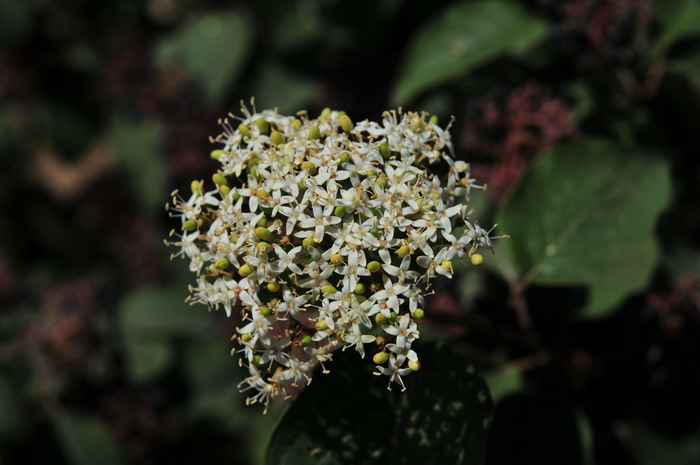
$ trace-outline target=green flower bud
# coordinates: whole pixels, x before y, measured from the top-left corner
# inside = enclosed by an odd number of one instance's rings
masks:
[[[339,291],[338,290],[335,286],[334,286],[330,284],[325,284],[327,285],[322,286],[321,290],[323,294],[333,294]]]
[[[216,261],[214,266],[218,269],[220,270],[224,270],[229,267],[230,263],[228,259],[224,257]]]
[[[293,130],[297,131],[301,128],[302,124],[301,120],[295,118],[291,121],[290,125]]]
[[[271,311],[269,307],[265,306],[261,307],[258,310],[261,316],[266,317],[270,315],[271,313]]]
[[[301,163],[301,169],[304,170],[308,171],[311,176],[316,175],[317,171],[317,167],[311,162],[309,161],[305,161]]]
[[[240,134],[244,137],[249,138],[251,137],[251,134],[249,129],[248,126],[242,123],[238,125],[238,130]]]
[[[379,365],[383,364],[387,362],[389,358],[389,354],[385,352],[377,352],[373,357],[373,362],[378,365]]]
[[[196,221],[192,220],[186,220],[183,224],[182,228],[186,231],[191,232],[197,229],[197,225]]]
[[[380,173],[375,182],[376,182],[376,184],[383,188],[387,186],[388,182],[388,179],[385,173]]]
[[[224,176],[220,173],[215,173],[212,177],[212,179],[217,186],[228,185],[228,182],[225,176]]]
[[[257,197],[260,199],[266,199],[268,196],[269,198],[269,194],[266,190],[262,189],[258,189],[257,192]]]
[[[390,316],[391,320],[396,320],[398,318],[398,314],[396,312],[392,311],[391,313],[390,311]]]
[[[255,365],[259,365],[262,361],[262,356],[260,355],[254,355],[252,361],[253,364]]]
[[[267,227],[271,225],[272,223],[267,217],[263,216],[257,223],[256,226],[263,227],[267,228]]]
[[[410,248],[408,245],[404,244],[398,250],[397,248],[396,254],[398,257],[402,259],[406,257],[406,256],[410,254]]]
[[[370,234],[374,236],[375,237],[379,237],[379,236],[381,232],[380,230],[376,228],[372,228],[371,230],[370,228]]]
[[[241,340],[244,342],[249,342],[252,338],[252,337],[249,333],[245,333],[241,335]]]
[[[345,216],[346,212],[346,207],[342,205],[339,205],[335,207],[333,214],[337,217],[342,218]]]
[[[419,361],[413,361],[409,360],[408,365],[409,368],[413,371],[419,371],[421,367],[421,365]]]
[[[308,139],[311,140],[316,140],[320,139],[320,129],[318,126],[314,126],[309,129],[308,135]]]
[[[354,125],[352,121],[347,115],[344,115],[339,118],[340,124],[342,128],[345,132],[351,132],[354,127]]]
[[[269,125],[267,121],[262,117],[258,119],[255,122],[258,129],[261,134],[268,134],[269,130]]]
[[[357,283],[359,284],[356,284],[354,291],[355,294],[361,295],[365,293],[366,289],[365,285],[361,283]]]
[[[323,122],[327,122],[331,115],[332,110],[329,108],[327,107],[323,109],[319,117],[319,121],[320,120]]]
[[[342,262],[342,255],[336,253],[331,256],[330,261],[333,265],[337,265]]]
[[[437,115],[432,115],[429,120],[429,121],[432,125],[436,125],[436,127],[439,123],[439,119]]]
[[[284,136],[278,132],[274,130],[271,133],[270,138],[270,142],[275,145],[280,145],[284,143]]]
[[[342,152],[340,156],[340,162],[342,163],[346,163],[350,161],[351,159],[351,157],[349,153],[347,152]]]
[[[262,241],[256,244],[256,248],[259,252],[260,253],[265,255],[271,252],[272,251],[272,247],[269,243]]]
[[[453,271],[453,269],[452,262],[449,260],[445,260],[441,262],[440,266],[445,269],[449,271]]]
[[[381,154],[384,159],[388,159],[391,155],[391,151],[390,148],[386,142],[385,142],[381,144],[380,143],[379,150]]]
[[[193,180],[190,185],[192,193],[198,195],[203,195],[203,184],[202,182],[197,180]]]
[[[210,152],[210,157],[213,159],[217,160],[223,155],[224,151],[220,149],[218,149]]]
[[[279,292],[281,288],[281,284],[278,282],[274,281],[267,284],[267,290],[270,292],[274,293]]]
[[[375,273],[379,271],[381,268],[381,266],[379,262],[377,261],[372,261],[367,264],[367,268],[371,273]]]
[[[384,325],[388,323],[389,319],[382,313],[377,313],[375,317],[375,322],[379,325]]]
[[[413,313],[413,317],[417,319],[420,319],[424,317],[424,310],[420,308],[417,308]]]
[[[234,191],[232,195],[232,198],[234,202],[237,202],[241,197],[241,196],[238,192]]]
[[[367,170],[366,175],[368,177],[373,177],[377,175],[377,172],[375,170],[371,169],[369,170]]]
[[[255,268],[252,266],[248,264],[244,264],[239,268],[238,273],[241,277],[246,277],[250,275],[255,272]]]
[[[228,195],[230,193],[231,189],[226,185],[223,185],[219,186],[219,191],[224,197]]]
[[[309,346],[312,341],[310,336],[307,335],[303,337],[300,342],[300,345],[304,347]]]
[[[315,324],[315,328],[319,331],[324,331],[328,329],[328,325],[326,321],[324,320],[320,320]]]
[[[255,236],[260,240],[268,242],[272,239],[272,233],[267,228],[260,226],[255,229]]]
[[[472,254],[470,258],[471,263],[475,266],[479,266],[483,264],[484,260],[482,255],[480,254]]]

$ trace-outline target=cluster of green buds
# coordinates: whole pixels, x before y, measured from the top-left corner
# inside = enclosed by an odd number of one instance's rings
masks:
[[[210,181],[193,181],[189,198],[174,196],[170,211],[182,221],[175,245],[197,275],[197,284],[191,288],[192,300],[225,310],[229,316],[234,308],[241,311],[245,323],[235,334],[242,362],[251,373],[241,384],[242,390],[252,390],[247,400],[267,404],[271,398],[288,396],[291,387],[310,382],[314,367],[330,360],[336,348],[353,348],[363,357],[370,350],[377,372],[404,387],[402,376],[420,369],[418,354],[410,347],[419,336],[416,321],[424,316],[424,297],[436,275],[452,276],[454,259],[480,266],[483,258],[478,249],[492,247],[490,232],[469,220],[470,209],[465,203],[474,184],[467,162],[454,161],[448,128],[440,128],[436,116],[399,110],[384,113],[381,121],[354,122],[343,112],[326,109],[314,120],[303,111],[288,117],[271,110],[251,112],[243,105],[242,116],[219,121],[224,132],[211,141],[222,145],[210,155],[221,165]]]

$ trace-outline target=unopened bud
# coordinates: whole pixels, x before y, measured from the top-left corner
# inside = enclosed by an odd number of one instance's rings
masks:
[[[419,361],[413,361],[409,360],[408,365],[409,368],[413,371],[419,371],[421,367],[421,365]]]
[[[354,125],[352,121],[347,115],[344,115],[339,118],[340,124],[342,128],[345,132],[351,132],[354,127]]]
[[[379,271],[381,268],[381,266],[379,262],[377,261],[372,261],[367,264],[367,268],[371,273],[375,273]]]
[[[244,342],[249,342],[252,338],[250,334],[249,333],[245,333],[241,335],[241,340]]]
[[[397,248],[396,254],[398,257],[402,259],[406,257],[406,256],[410,254],[410,248],[408,245],[404,244],[398,250]]]
[[[311,341],[312,341],[310,336],[307,335],[303,337],[300,342],[300,345],[305,347],[306,346],[310,345]]]
[[[269,125],[267,121],[263,118],[262,117],[256,120],[256,125],[258,129],[261,134],[268,134],[269,130]]]
[[[302,246],[305,248],[309,248],[314,246],[315,244],[315,242],[313,238],[311,237],[306,237],[308,238],[304,238],[302,242]]]
[[[217,186],[228,185],[228,182],[225,176],[224,176],[220,173],[215,173],[212,177],[212,179]]]
[[[193,180],[190,185],[192,193],[195,194],[199,195],[203,195],[203,187],[202,182],[197,180]]]
[[[263,227],[260,226],[255,229],[255,235],[259,240],[269,242],[272,238],[272,233],[267,228]]]
[[[315,328],[319,331],[324,331],[328,329],[328,325],[326,321],[324,320],[320,320],[315,324]]]
[[[472,265],[477,266],[479,266],[483,264],[484,260],[482,255],[480,254],[472,254],[470,258]]]
[[[194,229],[197,229],[197,225],[196,221],[192,220],[186,220],[183,224],[182,229],[189,232],[196,230]]]
[[[380,143],[379,149],[378,147],[380,153],[384,159],[388,159],[391,155],[391,151],[389,145],[385,142],[381,144]]]
[[[250,275],[255,272],[255,268],[252,266],[248,264],[244,264],[239,268],[238,273],[241,277],[246,277]]]
[[[277,291],[278,293],[281,288],[281,284],[278,282],[274,281],[267,284],[267,290],[270,292],[276,293]]]
[[[432,115],[429,120],[429,121],[432,125],[436,125],[437,126],[439,122],[439,119],[437,115]]]
[[[307,161],[305,161],[301,163],[301,169],[308,171],[312,176],[316,174],[317,173],[317,169],[315,165],[311,162]]]
[[[308,139],[311,140],[316,140],[320,139],[320,129],[318,126],[314,126],[309,129],[308,135]]]
[[[389,320],[388,319],[383,313],[378,313],[375,317],[375,322],[379,325],[383,325],[387,324]]]
[[[366,292],[366,288],[364,284],[360,283],[359,283],[355,286],[354,293],[360,295],[361,295],[365,293]]]
[[[210,157],[213,159],[217,160],[223,155],[224,151],[220,149],[218,149],[210,152]]]
[[[346,212],[346,207],[342,205],[339,205],[335,207],[333,214],[337,217],[342,218],[345,216]]]
[[[338,290],[335,286],[334,286],[330,284],[325,284],[327,285],[322,286],[321,290],[323,294],[333,294],[339,291]]]
[[[418,308],[414,310],[413,315],[414,318],[419,319],[423,318],[425,314],[423,309],[419,308]]]
[[[248,126],[242,123],[238,125],[238,130],[243,137],[245,137],[250,138],[251,136],[250,130],[249,130]]]
[[[373,357],[373,362],[378,365],[379,365],[383,364],[387,362],[389,358],[389,355],[385,352],[377,352]]]
[[[443,268],[451,272],[452,270],[453,272],[453,268],[451,260],[443,260],[440,265]]]
[[[228,259],[224,257],[225,258],[218,259],[215,263],[215,267],[220,270],[224,270],[229,267],[230,263]]]
[[[330,261],[333,265],[337,265],[342,262],[342,255],[338,254],[340,253],[336,253],[331,256]]]
[[[256,244],[256,247],[258,251],[262,254],[268,254],[272,249],[271,245],[267,242],[261,241]]]
[[[229,194],[231,190],[229,186],[225,185],[221,185],[220,187],[219,185],[219,191],[224,197],[228,195]]]
[[[284,143],[284,137],[278,132],[277,131],[273,130],[270,135],[270,142],[275,145],[280,145]]]
[[[270,315],[271,313],[271,311],[269,307],[265,306],[261,307],[258,310],[261,316],[266,317]]]
[[[342,152],[340,156],[340,162],[342,163],[346,163],[350,161],[351,159],[350,154],[347,152]]]

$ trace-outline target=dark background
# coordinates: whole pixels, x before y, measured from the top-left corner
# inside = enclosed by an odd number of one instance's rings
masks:
[[[191,278],[183,261],[171,261],[163,240],[176,224],[162,209],[173,189],[187,190],[191,179],[208,179],[216,167],[208,137],[219,132],[216,121],[255,95],[257,108],[276,107],[289,114],[305,108],[315,116],[325,107],[346,111],[355,121],[380,118],[381,112],[397,105],[438,114],[444,126],[454,114],[452,133],[457,157],[471,162],[475,176],[490,188],[473,200],[483,224],[489,224],[532,163],[549,150],[595,137],[609,140],[623,151],[653,151],[668,167],[671,177],[671,200],[657,220],[652,242],[658,251],[645,288],[632,290],[619,304],[592,319],[579,314],[587,293],[585,282],[563,286],[524,285],[497,266],[458,274],[455,287],[445,282],[426,307],[425,337],[446,339],[465,350],[485,375],[497,404],[485,463],[700,464],[700,202],[700,3],[696,1],[572,0],[505,1],[515,10],[542,24],[541,37],[516,53],[502,45],[470,65],[463,64],[407,95],[396,91],[408,80],[421,78],[478,52],[459,41],[491,27],[492,16],[453,25],[431,43],[430,23],[457,5],[480,2],[373,0],[344,1],[43,0],[0,0],[0,464],[160,464],[188,461],[235,464],[261,463],[267,439],[283,406],[276,406],[264,417],[258,407],[247,407],[235,387],[243,375],[229,352],[235,324],[221,313],[183,304]],[[409,76],[406,70],[418,52],[419,43],[439,57],[435,63],[417,61],[419,72]],[[441,40],[451,32],[467,52],[454,51]]]

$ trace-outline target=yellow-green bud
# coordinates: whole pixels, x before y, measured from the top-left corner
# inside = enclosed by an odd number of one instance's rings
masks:
[[[266,317],[270,315],[271,313],[271,311],[269,307],[265,306],[261,307],[258,310],[261,316]]]
[[[269,194],[266,190],[262,189],[258,189],[257,192],[257,197],[260,199],[264,199],[268,197],[269,195]]]
[[[421,367],[421,365],[419,361],[413,361],[409,360],[408,365],[409,368],[413,371],[419,371]]]
[[[256,125],[258,129],[261,134],[267,134],[269,130],[269,125],[267,121],[263,118],[261,117],[256,120]]]
[[[391,151],[390,148],[386,142],[385,142],[381,144],[380,143],[379,150],[381,154],[384,159],[388,159],[391,155]]]
[[[378,237],[379,236],[381,231],[380,230],[376,228],[372,228],[371,230],[370,228],[370,234],[374,236],[374,237]]]
[[[190,232],[195,230],[196,228],[197,230],[197,225],[196,221],[192,220],[186,220],[183,224],[183,230]]]
[[[326,321],[324,320],[320,320],[315,324],[315,328],[319,331],[325,331],[327,328],[328,330],[328,325]]]
[[[443,268],[449,271],[452,271],[453,269],[452,263],[451,260],[443,260],[440,265]]]
[[[249,130],[248,126],[242,123],[238,125],[238,130],[243,137],[245,137],[250,138],[251,136],[250,130]]]
[[[335,286],[334,286],[330,284],[325,284],[327,285],[322,286],[321,290],[323,294],[333,294],[339,291],[338,290]]]
[[[382,313],[378,313],[375,317],[375,322],[379,325],[384,325],[388,323],[389,319]]]
[[[218,259],[215,263],[215,267],[220,270],[224,270],[229,267],[230,263],[228,259],[224,257],[225,258]]]
[[[259,365],[262,361],[262,356],[260,355],[254,355],[252,361],[253,364],[255,365]]]
[[[272,251],[272,248],[270,244],[266,242],[262,241],[256,244],[256,247],[258,251],[262,254],[267,254]]]
[[[366,289],[364,284],[360,283],[359,283],[357,284],[356,285],[354,291],[355,294],[361,295],[365,293]]]
[[[331,256],[330,261],[333,265],[338,265],[342,260],[342,255],[336,253]]]
[[[219,192],[223,195],[221,196],[226,196],[230,193],[231,189],[226,185],[221,185],[223,186],[219,186]]]
[[[385,173],[380,173],[375,182],[376,182],[376,184],[383,188],[388,184],[388,179]]]
[[[197,180],[193,180],[190,185],[192,193],[195,194],[199,195],[203,195],[203,187],[202,182]]]
[[[371,169],[369,170],[367,170],[366,175],[368,177],[373,177],[377,175],[377,172],[375,170]]]
[[[413,317],[417,318],[415,319],[420,319],[424,317],[424,310],[420,308],[417,308],[413,313]]]
[[[439,121],[439,119],[437,115],[432,115],[429,120],[430,123],[434,125],[438,125]]]
[[[300,120],[296,118],[293,118],[290,124],[292,128],[292,129],[297,130],[301,128],[302,124],[301,120]]]
[[[339,118],[340,124],[342,128],[345,132],[351,132],[354,127],[354,125],[352,121],[347,115],[344,115]]]
[[[480,254],[472,254],[470,258],[472,265],[477,266],[478,266],[482,265],[484,260],[482,255]]]
[[[410,254],[410,248],[408,245],[404,244],[398,250],[397,248],[396,254],[398,257],[402,259],[406,257],[406,256]]]
[[[316,174],[317,172],[317,168],[312,162],[308,161],[305,161],[301,163],[301,169],[308,171],[312,176]]]
[[[326,122],[329,118],[331,115],[332,110],[329,108],[327,107],[323,109],[319,117],[319,118],[322,122]]]
[[[241,277],[245,277],[250,275],[255,272],[255,268],[252,266],[248,264],[244,264],[239,268],[238,273]]]
[[[234,202],[237,202],[241,197],[241,196],[238,192],[234,192],[232,195],[232,198]]]
[[[276,293],[277,291],[278,293],[281,288],[281,284],[278,282],[274,281],[267,284],[267,290],[270,292]]]
[[[391,320],[396,320],[398,317],[398,313],[397,313],[393,311],[392,312],[391,310],[390,315]]]
[[[255,236],[260,240],[268,242],[272,239],[272,233],[267,228],[260,226],[255,229]]]
[[[309,129],[308,135],[308,139],[311,140],[316,140],[320,139],[320,129],[318,126],[314,126]]]
[[[267,228],[267,227],[271,225],[272,223],[267,217],[263,216],[257,223],[256,226],[263,227]]]
[[[385,352],[377,352],[373,357],[373,362],[378,365],[384,364],[384,363],[388,361],[390,355]]]
[[[340,156],[340,162],[342,163],[346,163],[350,161],[351,159],[351,157],[349,153],[347,152],[342,152]]]
[[[210,157],[213,159],[218,160],[224,152],[223,150],[219,149],[218,149],[210,152]]]
[[[306,346],[310,345],[311,341],[311,337],[307,335],[301,339],[300,344],[302,346]]]
[[[275,145],[279,145],[284,143],[284,137],[278,132],[274,130],[271,133],[270,138],[270,142]]]
[[[342,205],[339,205],[335,207],[333,214],[337,217],[342,218],[345,216],[346,212],[346,207]]]
[[[245,333],[241,335],[241,340],[244,342],[249,342],[252,338],[250,334],[249,333]]]
[[[220,173],[215,173],[212,177],[212,179],[217,186],[228,185],[228,182],[225,176],[224,176]]]
[[[372,261],[367,264],[367,268],[371,273],[375,273],[379,271],[381,268],[381,266],[379,262],[377,261]]]

